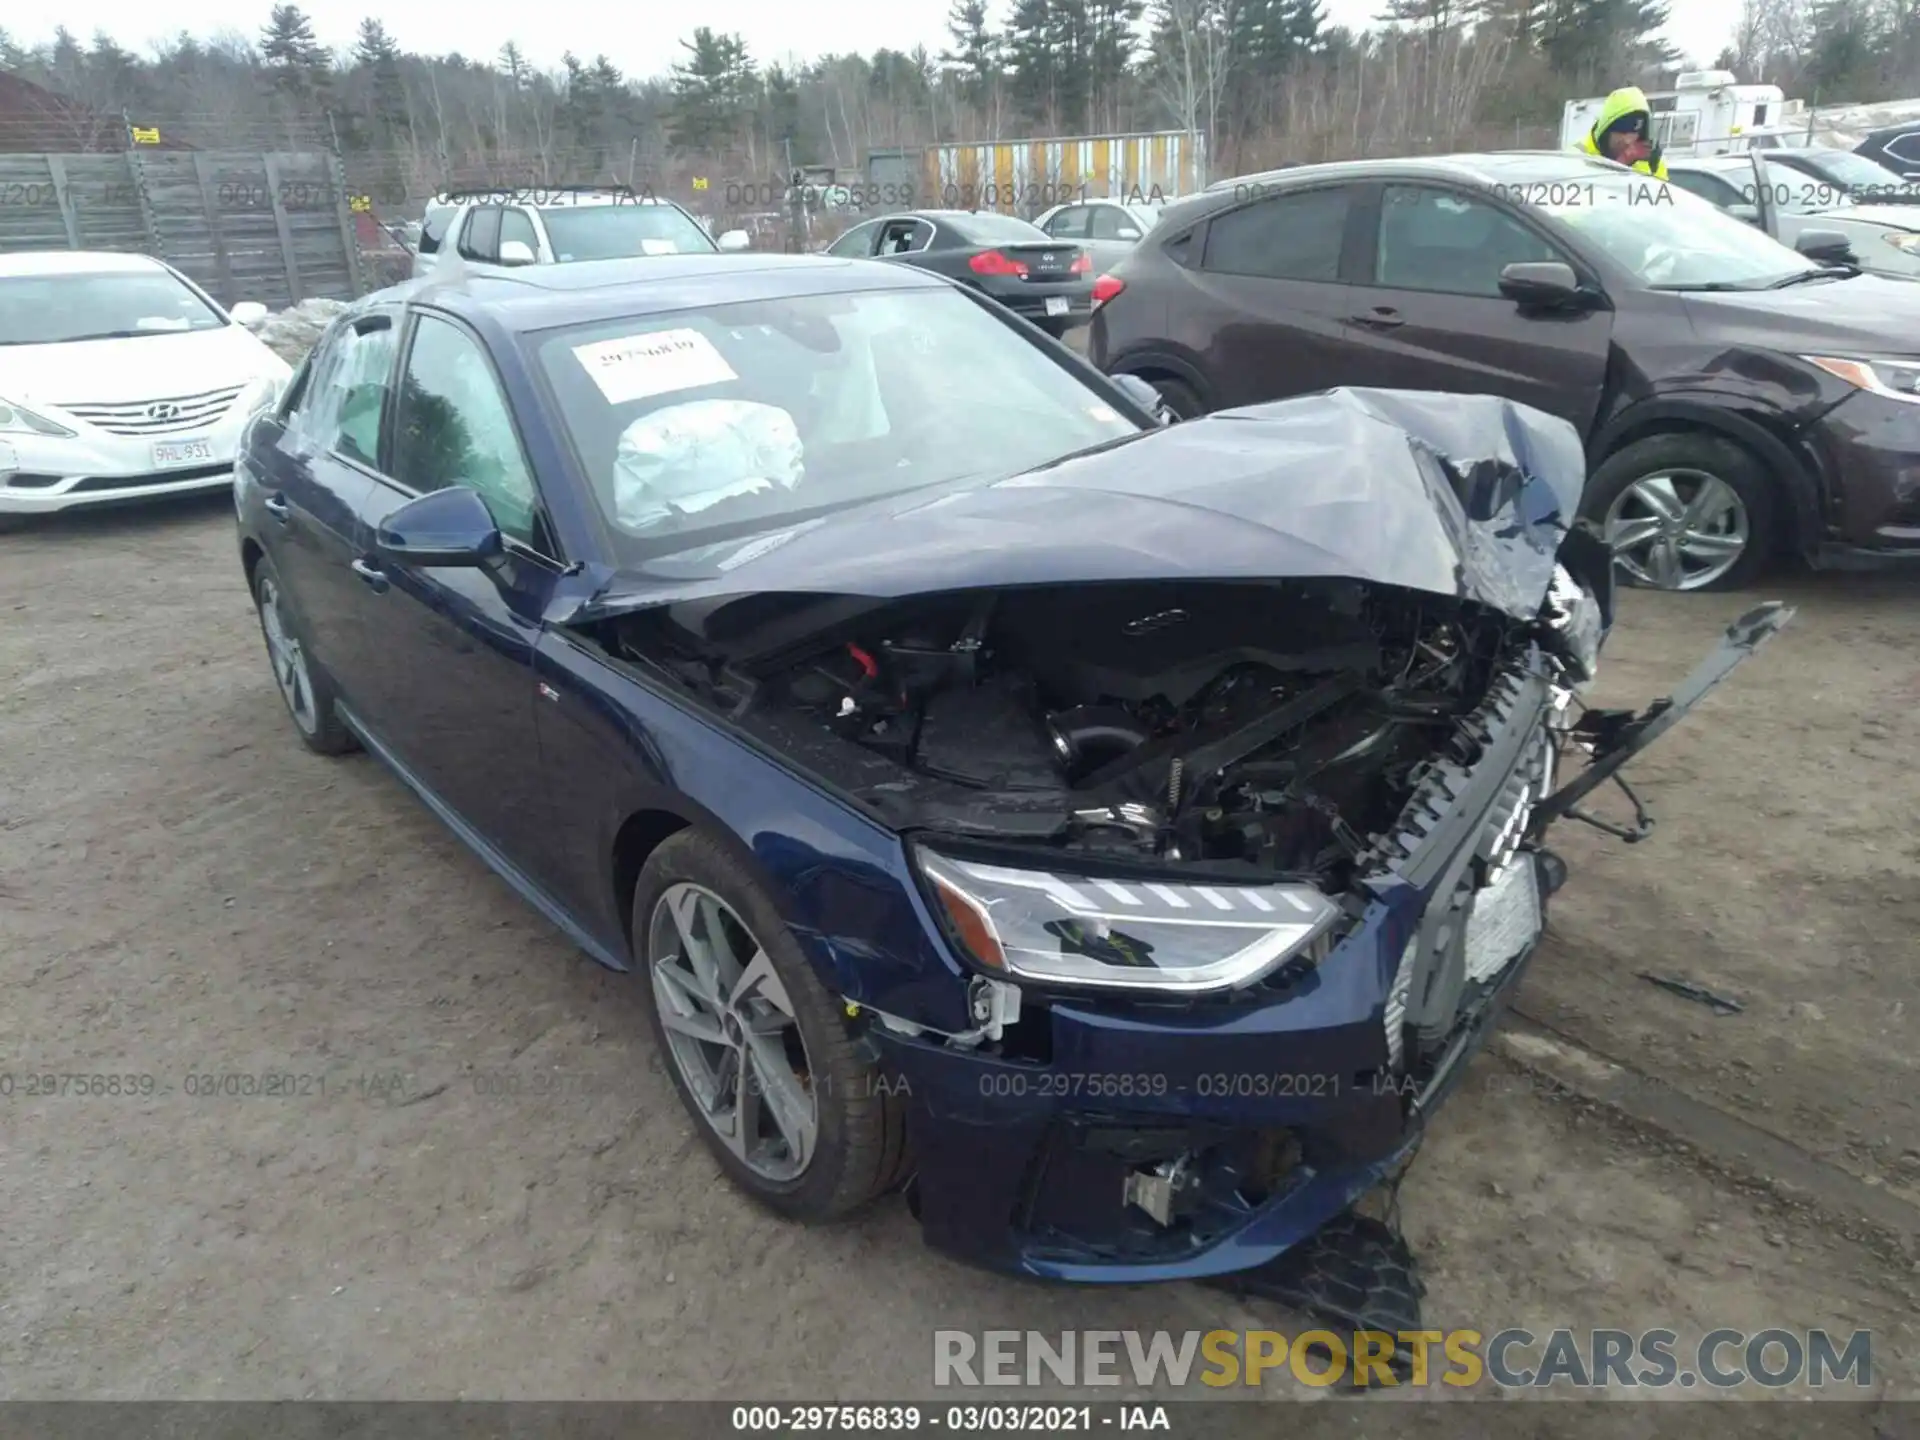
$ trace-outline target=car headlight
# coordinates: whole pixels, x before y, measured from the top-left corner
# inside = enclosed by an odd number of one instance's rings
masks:
[[[1556,564],[1542,618],[1558,641],[1563,657],[1573,671],[1575,680],[1582,683],[1592,680],[1597,673],[1599,651],[1604,635],[1604,621],[1598,599],[1562,565]]]
[[[1830,374],[1859,388],[1881,396],[1920,403],[1920,360],[1879,358],[1839,357],[1809,355],[1802,358]]]
[[[76,432],[45,418],[16,403],[0,398],[0,433],[29,434],[57,438],[72,438]]]
[[[1882,237],[1885,243],[1907,254],[1920,256],[1920,232],[1886,232]]]
[[[982,971],[1036,983],[1118,990],[1195,993],[1252,985],[1294,957],[1323,955],[1339,910],[1323,893],[1308,885],[1228,886],[1096,877],[1001,865],[943,854],[921,846],[914,853],[950,937]]]

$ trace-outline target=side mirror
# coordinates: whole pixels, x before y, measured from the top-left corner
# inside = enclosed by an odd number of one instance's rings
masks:
[[[524,241],[516,240],[506,240],[499,243],[499,263],[508,266],[530,265],[537,262],[537,256],[533,248]]]
[[[252,301],[243,301],[233,306],[228,312],[232,320],[242,327],[252,329],[257,327],[268,318],[269,311],[263,303]]]
[[[1578,303],[1582,295],[1577,277],[1571,267],[1562,262],[1526,262],[1506,265],[1500,273],[1499,288],[1502,295],[1522,306],[1541,308],[1568,308]]]
[[[1147,380],[1132,374],[1117,374],[1109,377],[1112,383],[1140,408],[1153,415],[1162,427],[1175,423],[1177,417],[1165,403],[1157,389]]]
[[[750,248],[750,237],[745,230],[734,229],[723,233],[718,239],[718,248],[724,252],[735,252],[744,251]]]
[[[379,526],[373,542],[378,555],[415,567],[479,567],[503,552],[499,527],[476,491],[458,484],[422,495],[391,513]]]
[[[1731,217],[1756,226],[1762,224],[1759,208],[1755,205],[1740,202],[1730,204],[1724,207],[1724,212]]]
[[[1845,233],[1831,230],[1809,229],[1801,232],[1795,239],[1794,247],[1797,252],[1809,259],[1824,264],[1851,265],[1856,263],[1856,256]]]

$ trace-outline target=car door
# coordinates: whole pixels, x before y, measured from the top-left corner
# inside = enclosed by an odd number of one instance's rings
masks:
[[[1367,334],[1361,384],[1500,395],[1561,416],[1587,434],[1599,406],[1608,354],[1613,311],[1598,305],[1550,313],[1523,307],[1500,293],[1499,274],[1509,263],[1566,262],[1581,277],[1586,269],[1523,210],[1464,189],[1430,182],[1385,183],[1368,209],[1376,216],[1374,239],[1351,295],[1353,323]]]
[[[452,485],[463,484],[479,493],[500,527],[507,553],[481,568],[410,566],[366,551],[358,568],[372,652],[364,662],[379,678],[367,702],[375,737],[419,784],[525,873],[541,879],[551,874],[538,823],[544,803],[533,714],[532,656],[546,599],[561,568],[509,402],[487,350],[470,330],[438,312],[416,310],[407,336],[381,470],[361,506],[369,533],[414,497]]]
[[[1169,327],[1180,347],[1203,357],[1215,409],[1260,402],[1346,384],[1365,383],[1359,368],[1364,355],[1346,318],[1353,308],[1342,267],[1362,187],[1350,183],[1322,185],[1262,195],[1209,217],[1202,232],[1203,250],[1192,280],[1202,304],[1175,297],[1169,306]]]
[[[262,452],[264,505],[269,520],[262,538],[307,635],[313,656],[351,702],[368,680],[356,665],[361,646],[358,586],[349,568],[366,545],[360,506],[374,482],[383,399],[395,361],[398,309],[383,307],[340,321],[325,335],[308,363],[306,377],[278,421],[281,432],[276,444]]]

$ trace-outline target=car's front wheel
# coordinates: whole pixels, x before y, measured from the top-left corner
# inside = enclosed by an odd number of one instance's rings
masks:
[[[1199,417],[1205,408],[1193,388],[1180,380],[1164,376],[1153,376],[1147,378],[1177,420],[1185,421]]]
[[[271,560],[263,555],[256,563],[252,578],[254,598],[274,680],[303,743],[318,754],[340,755],[356,749],[356,742],[335,711],[336,694],[329,677],[312,657],[304,630]]]
[[[722,1168],[749,1195],[782,1215],[806,1222],[841,1218],[904,1181],[908,1170],[904,1088],[857,1051],[834,999],[816,977],[771,899],[741,863],[709,836],[688,829],[663,842],[644,866],[633,897],[633,950],[646,985],[655,1036],[676,1088]]]
[[[1652,435],[1628,445],[1611,455],[1595,470],[1586,491],[1584,511],[1601,525],[1620,575],[1634,586],[1675,591],[1738,590],[1754,581],[1775,553],[1777,538],[1773,482],[1763,464],[1733,441],[1695,431]]]

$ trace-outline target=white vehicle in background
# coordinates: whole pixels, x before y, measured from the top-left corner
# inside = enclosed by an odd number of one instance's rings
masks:
[[[716,241],[699,221],[674,202],[622,188],[558,187],[512,191],[453,192],[427,205],[413,261],[415,277],[432,272],[443,254],[457,254],[466,268],[484,270],[583,261],[746,250],[751,243],[744,231],[727,231]]]
[[[1781,164],[1781,151],[1769,149],[1734,155],[1671,159],[1666,162],[1671,182],[1710,202],[1728,214],[1766,231],[1781,243],[1819,258],[1802,238],[1818,231],[1845,238],[1853,263],[1873,273],[1909,280],[1920,279],[1920,206],[1893,204],[1860,205],[1836,184]]]
[[[1109,199],[1091,199],[1058,205],[1041,213],[1033,222],[1050,236],[1080,245],[1091,254],[1096,273],[1104,275],[1125,259],[1156,223],[1164,206],[1146,203],[1130,203]]]
[[[90,505],[230,487],[240,435],[252,415],[276,399],[291,373],[290,366],[250,332],[269,312],[251,301],[226,311],[187,278],[160,260],[137,254],[59,250],[0,254],[0,529],[14,528],[23,518]]]

